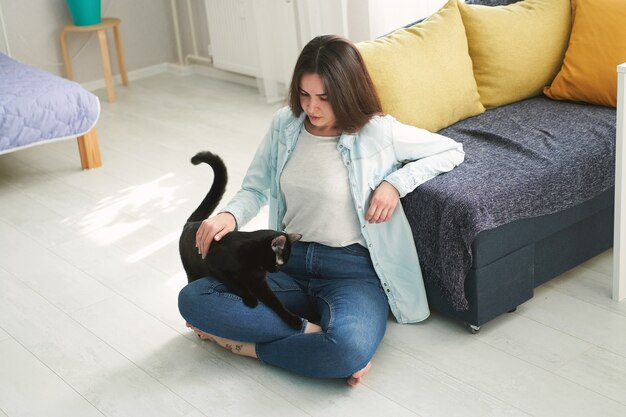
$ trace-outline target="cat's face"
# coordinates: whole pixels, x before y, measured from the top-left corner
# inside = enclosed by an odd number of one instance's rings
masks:
[[[271,246],[273,251],[275,255],[275,262],[274,266],[270,270],[270,272],[275,272],[277,271],[288,262],[291,250],[292,243],[297,241],[302,238],[302,234],[281,234],[272,240]]]

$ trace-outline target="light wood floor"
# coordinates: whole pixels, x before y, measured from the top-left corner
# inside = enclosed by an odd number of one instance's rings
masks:
[[[611,252],[605,253],[537,289],[532,300],[484,326],[477,335],[471,335],[460,325],[436,314],[420,325],[399,325],[390,321],[384,341],[373,360],[373,367],[360,387],[350,390],[341,381],[307,379],[231,354],[208,342],[202,342],[186,329],[176,307],[177,292],[186,282],[178,257],[177,240],[181,225],[206,192],[212,177],[207,166],[194,167],[187,161],[198,150],[209,149],[221,153],[230,168],[231,180],[227,198],[234,193],[277,105],[266,105],[253,89],[203,77],[162,74],[117,88],[118,102],[110,104],[101,90],[102,112],[98,126],[104,167],[91,171],[81,171],[75,141],[64,141],[0,156],[0,416],[151,416],[469,416],[626,417],[626,304],[611,301]],[[264,226],[262,214],[249,228]]]

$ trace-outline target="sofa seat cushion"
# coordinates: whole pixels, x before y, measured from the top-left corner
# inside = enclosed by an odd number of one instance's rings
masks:
[[[559,102],[540,96],[493,109],[455,124],[438,132],[463,143],[466,154],[465,162],[458,167],[423,184],[403,199],[402,203],[411,224],[425,280],[437,283],[449,296],[455,308],[462,310],[468,307],[464,294],[464,280],[473,262],[472,243],[480,232],[498,227],[517,220],[545,215],[569,208],[595,197],[614,185],[615,131],[615,110],[611,108],[567,102]]]
[[[570,29],[570,0],[527,0],[504,6],[492,7],[459,3],[461,13],[467,36],[469,51],[473,64],[473,69],[482,103],[486,108],[492,108],[541,94],[544,87],[550,84],[559,71],[567,45]]]
[[[436,131],[463,119],[483,112],[484,108],[480,101],[472,69],[472,63],[469,56],[465,32],[457,4],[457,0],[450,0],[445,6],[425,20],[410,27],[400,29],[378,39],[357,44],[379,95],[384,112],[392,115],[401,122],[429,130]]]

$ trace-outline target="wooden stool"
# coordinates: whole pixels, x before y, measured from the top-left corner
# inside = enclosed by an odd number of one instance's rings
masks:
[[[123,53],[121,39],[119,29],[120,19],[116,18],[102,18],[101,23],[95,25],[83,26],[76,26],[72,24],[67,24],[64,28],[60,35],[61,46],[62,50],[66,75],[69,80],[73,79],[73,74],[69,55],[66,43],[66,34],[69,32],[97,32],[100,46],[108,99],[111,103],[116,100],[113,84],[111,67],[105,29],[109,28],[113,29],[118,62],[123,85],[128,87],[128,78]]]

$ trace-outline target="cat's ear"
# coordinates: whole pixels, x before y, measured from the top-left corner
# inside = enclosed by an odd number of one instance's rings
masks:
[[[288,235],[290,242],[295,242],[301,239],[303,234],[293,233],[288,234]]]
[[[280,235],[278,236],[272,240],[271,245],[273,252],[277,253],[281,253],[284,249],[286,243],[287,237],[284,235]]]

